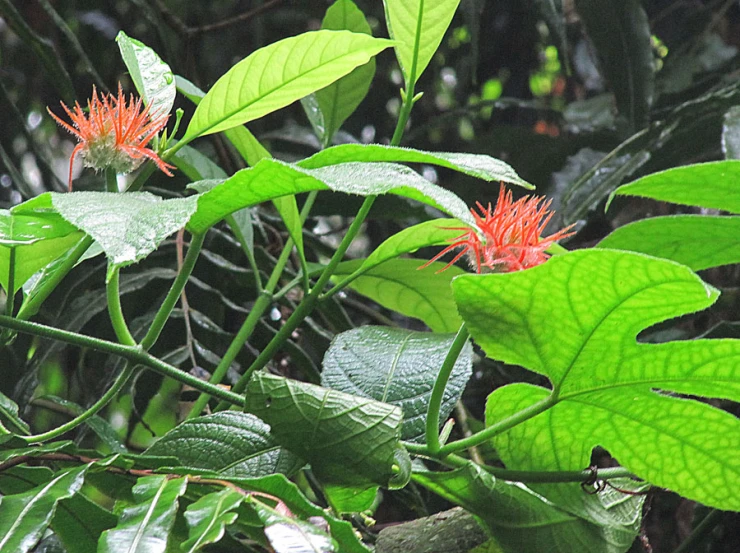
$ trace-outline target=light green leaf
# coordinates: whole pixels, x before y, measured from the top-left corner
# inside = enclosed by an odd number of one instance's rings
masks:
[[[402,439],[417,441],[424,438],[427,407],[436,378],[454,339],[453,334],[440,334],[374,326],[365,326],[342,333],[335,337],[325,355],[322,373],[322,386],[372,399],[400,407],[403,413]],[[472,358],[472,348],[468,342],[457,360],[446,388],[440,413],[440,420],[443,425],[459,398],[471,374]]]
[[[450,24],[459,4],[460,0],[384,0],[386,20],[390,35],[397,43],[395,50],[407,87],[416,82],[428,65],[440,44]]]
[[[722,130],[722,150],[726,159],[731,160],[740,160],[740,106],[734,106],[725,113]]]
[[[276,473],[292,474],[303,465],[303,462],[291,453],[281,448],[270,434],[270,427],[259,419],[250,414],[233,411],[227,411],[188,420],[179,425],[169,432],[148,449],[146,453],[153,455],[169,455],[177,457],[183,466],[206,469],[232,476],[253,477]]]
[[[238,516],[234,511],[245,499],[244,495],[228,487],[218,492],[211,493],[202,497],[188,507],[184,515],[189,528],[189,539],[181,544],[181,549],[188,553],[194,553],[204,546],[218,541],[222,538],[225,531],[225,527],[235,522]]]
[[[168,540],[175,521],[175,517],[178,507],[178,499],[185,491],[187,482],[185,478],[170,479],[165,475],[154,475],[140,478],[132,490],[135,503],[123,509],[116,527],[106,531],[102,534],[98,543],[98,553],[163,553],[167,550]]]
[[[336,544],[332,538],[319,528],[310,522],[306,522],[287,516],[264,504],[258,499],[252,499],[251,504],[264,524],[264,533],[275,553],[333,553],[339,551]]]
[[[58,473],[53,479],[20,494],[0,497],[0,553],[26,553],[34,547],[48,527],[60,500],[71,496],[79,490],[83,483],[85,472],[88,466],[84,466]]]
[[[540,552],[557,553],[624,553],[631,546],[640,528],[641,507],[645,497],[625,494],[612,490],[606,490],[597,496],[588,496],[599,504],[602,515],[601,524],[596,524],[578,517],[560,508],[521,484],[514,484],[497,480],[472,462],[463,467],[450,472],[421,472],[413,474],[413,480],[448,500],[458,504],[478,516],[504,553]]]
[[[554,403],[548,410],[496,437],[495,445],[508,468],[531,470],[577,470],[589,466],[592,447],[599,445],[605,448],[624,466],[643,479],[710,506],[730,510],[740,510],[740,498],[734,491],[740,483],[740,420],[726,412],[697,401],[675,397],[678,393],[740,401],[740,340],[695,340],[652,344],[636,343],[637,334],[654,324],[708,307],[719,294],[683,265],[638,254],[607,250],[583,250],[557,256],[540,266],[516,273],[458,277],[453,284],[454,296],[476,342],[494,359],[525,367],[550,378],[554,391],[527,384],[513,384],[497,389],[487,401],[486,425],[492,424],[539,401]],[[572,491],[561,485],[539,485],[535,489],[564,506],[573,499]]]
[[[312,169],[343,163],[356,162],[391,162],[422,163],[435,165],[463,173],[487,181],[500,181],[530,189],[535,188],[519,176],[512,167],[502,161],[487,155],[477,154],[446,152],[434,152],[376,144],[342,144],[323,150],[306,159],[302,160],[296,164],[303,168]]]
[[[356,67],[365,64],[374,56],[392,44],[390,41],[346,31],[330,31],[324,30],[306,33],[279,41],[258,50],[237,64],[217,81],[198,106],[184,136],[186,140],[228,129],[261,117],[288,105],[311,93],[323,88],[351,71]]]
[[[658,217],[637,221],[618,228],[598,244],[598,248],[627,250],[669,259],[688,266],[695,271],[740,262],[740,217],[701,216],[697,215],[680,215],[674,216]]]
[[[175,78],[169,66],[157,55],[155,51],[141,42],[126,35],[123,31],[119,31],[116,38],[123,60],[129,71],[131,78],[145,105],[150,107],[150,113],[153,118],[169,114],[173,106],[176,94]]]
[[[462,322],[453,299],[450,284],[455,277],[465,272],[454,266],[438,274],[436,273],[446,265],[436,261],[422,271],[418,269],[424,262],[417,259],[392,259],[365,272],[349,285],[352,289],[385,307],[407,316],[421,319],[433,332],[456,332]],[[342,277],[355,273],[362,264],[364,260],[355,260],[339,264],[334,277]]]
[[[645,197],[663,201],[687,205],[718,209],[740,214],[740,189],[736,184],[740,178],[740,160],[729,160],[684,166],[648,175],[618,188],[613,195],[625,195]]]
[[[51,193],[51,198],[54,208],[70,223],[95,239],[105,252],[111,267],[121,267],[135,263],[152,253],[166,237],[184,227],[196,209],[197,197],[164,200],[147,192],[134,192],[125,194],[101,192],[77,192],[64,194]]]
[[[258,416],[270,425],[274,437],[287,449],[310,462],[313,472],[324,482],[345,485],[354,485],[370,487],[374,484],[393,487],[395,457],[402,448],[399,443],[402,415],[399,407],[264,373],[255,373],[248,387],[246,409]]]
[[[368,63],[356,68],[350,73],[328,86],[301,100],[304,109],[319,139],[325,148],[330,144],[333,136],[366,96],[375,73],[375,60],[371,59]],[[322,23],[322,29],[333,30],[344,30],[371,35],[371,29],[362,12],[351,0],[336,0],[328,9]]]
[[[221,184],[211,182],[201,187],[196,182],[194,188],[204,192],[199,196],[197,212],[192,216],[188,227],[196,232],[202,232],[232,212],[283,196],[316,190],[329,190],[365,196],[390,193],[419,201],[451,214],[472,227],[475,223],[465,203],[453,193],[431,183],[407,167],[388,163],[347,163],[314,169],[304,169],[272,159],[263,159],[253,168],[241,170]]]
[[[31,210],[24,212],[21,204],[12,210],[0,210],[0,285],[8,291],[11,264],[13,268],[13,292],[17,291],[35,273],[62,256],[78,243],[83,234],[57,214]]]

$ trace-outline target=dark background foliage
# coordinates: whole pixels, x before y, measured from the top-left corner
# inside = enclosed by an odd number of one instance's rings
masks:
[[[647,173],[687,163],[723,158],[721,138],[727,109],[739,103],[740,5],[734,0],[563,1],[562,15],[549,13],[548,6],[561,3],[538,0],[464,0],[437,55],[417,86],[425,94],[415,108],[404,143],[423,149],[485,153],[503,159],[555,201],[558,225],[577,222],[580,232],[568,247],[590,245],[624,222],[677,209],[663,204],[620,200],[604,215],[603,200],[618,184]],[[114,41],[119,29],[153,47],[174,71],[206,90],[233,64],[264,44],[319,27],[328,2],[295,0],[182,2],[159,0],[0,0],[0,205],[6,208],[47,190],[64,190],[72,141],[47,117],[46,106],[59,113],[59,102],[85,101],[93,88],[133,90]],[[253,281],[234,240],[227,233],[213,230],[188,290],[189,311],[177,310],[155,352],[173,364],[195,372],[214,368],[255,297]],[[118,362],[103,356],[20,335],[11,346],[0,349],[0,390],[16,400],[39,431],[64,420],[64,406],[29,399],[50,393],[87,406],[106,388]],[[334,333],[371,322],[418,327],[351,294],[341,294],[305,323],[274,364],[278,372],[315,382],[322,357]],[[110,414],[121,441],[139,451],[174,425],[180,396],[177,388],[153,374],[144,374]],[[71,330],[113,338],[105,312],[104,262],[99,258],[79,266],[44,306],[40,319]],[[334,140],[387,142],[395,126],[401,76],[390,50],[380,55],[372,91]],[[143,327],[166,290],[177,264],[173,240],[122,279],[124,309],[134,329]],[[672,552],[704,511],[676,495],[652,491],[642,539],[633,551]],[[299,103],[249,125],[276,157],[291,160],[311,154],[319,147]],[[304,235],[313,261],[328,255],[361,201],[325,194],[320,196]],[[724,290],[723,299],[711,312],[657,330],[676,338],[697,336],[719,321],[737,321],[736,267],[713,270],[702,276]],[[381,198],[376,204],[356,255],[409,224],[436,216],[417,204]],[[464,399],[471,427],[482,417],[484,397],[499,384],[532,376],[480,359]],[[411,519],[444,507],[443,502],[411,487],[387,496],[376,517],[381,525]],[[276,214],[267,207],[256,211],[256,256],[268,272],[286,238]],[[499,187],[422,166],[424,175],[450,188],[469,203],[493,201]],[[267,342],[299,298],[289,296],[272,309],[234,365],[235,371],[254,360],[254,352]],[[727,514],[700,551],[719,553],[737,551],[738,516]],[[197,142],[197,147],[231,173],[242,161],[216,136]],[[357,0],[378,36],[387,36],[381,1]],[[167,196],[182,194],[186,178],[157,175],[149,181],[153,190]],[[76,189],[98,188],[101,176],[85,170],[75,182]],[[642,5],[651,33],[637,36]],[[72,437],[80,442],[95,439],[84,430]],[[179,97],[176,106],[193,113],[187,101]]]

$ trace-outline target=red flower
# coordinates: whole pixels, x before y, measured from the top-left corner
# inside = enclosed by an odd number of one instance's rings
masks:
[[[168,176],[173,176],[169,169],[175,168],[159,158],[156,152],[146,146],[149,142],[167,123],[168,115],[151,118],[148,106],[142,110],[142,98],[135,101],[132,94],[127,102],[119,83],[118,96],[98,94],[94,86],[92,99],[88,101],[88,115],[84,111],[77,101],[72,111],[63,103],[60,103],[72,122],[71,126],[46,108],[57,123],[75,136],[79,142],[73,151],[70,159],[69,182],[69,190],[72,190],[72,171],[74,159],[78,152],[82,154],[85,166],[100,170],[110,168],[119,173],[127,173],[136,169],[146,157],[151,160]]]
[[[547,260],[549,256],[545,251],[556,241],[575,234],[569,231],[573,225],[559,231],[547,237],[540,236],[554,213],[548,211],[551,201],[543,198],[526,196],[514,202],[512,194],[502,183],[495,209],[489,204],[487,209],[477,202],[479,213],[471,208],[478,230],[467,227],[456,227],[452,229],[465,232],[452,240],[452,243],[420,268],[424,268],[449,252],[460,249],[457,254],[440,272],[448,268],[467,253],[471,264],[481,274],[483,266],[493,272],[513,272],[536,266]]]

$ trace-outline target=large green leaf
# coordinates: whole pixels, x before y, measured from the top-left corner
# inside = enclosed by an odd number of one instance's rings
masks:
[[[101,192],[76,192],[66,194],[50,193],[52,205],[68,222],[93,237],[106,253],[111,267],[121,267],[135,263],[153,252],[165,238],[185,226],[196,209],[197,197],[164,200],[147,192],[134,192],[125,194]]]
[[[169,66],[157,55],[155,51],[141,42],[126,35],[123,31],[119,31],[116,38],[123,60],[129,71],[131,78],[145,105],[150,107],[150,113],[153,118],[169,114],[174,103],[176,94],[175,78]]]
[[[375,144],[342,144],[323,150],[297,163],[301,168],[312,169],[343,163],[354,162],[398,162],[431,164],[436,165],[488,181],[500,181],[521,186],[530,189],[535,188],[520,177],[512,167],[502,161],[487,155],[478,154],[447,152],[435,152]]]
[[[117,519],[111,512],[95,503],[80,493],[76,493],[71,497],[60,501],[51,523],[51,527],[63,543],[67,553],[90,553],[96,551],[99,537],[105,531],[115,526]],[[126,477],[121,476],[121,481]]]
[[[641,508],[644,497],[625,494],[612,490],[606,490],[597,496],[590,496],[594,503],[598,503],[602,514],[601,524],[596,524],[565,511],[524,486],[496,480],[477,465],[470,463],[451,472],[420,472],[413,475],[415,481],[447,499],[462,506],[479,517],[504,553],[542,552],[553,553],[622,553],[630,547],[639,531]]]
[[[428,65],[440,44],[461,0],[384,0],[386,20],[391,38],[397,42],[395,49],[399,64],[404,75],[407,87],[417,81]]]
[[[454,277],[465,273],[462,269],[454,266],[441,273],[436,273],[446,265],[436,261],[422,271],[418,269],[424,262],[417,259],[391,259],[364,272],[349,285],[352,289],[385,307],[407,316],[421,319],[433,332],[456,332],[462,321],[457,312],[450,285]],[[335,278],[347,276],[357,272],[364,260],[354,260],[339,264],[335,272]]]
[[[206,191],[199,196],[197,212],[192,216],[188,225],[194,232],[202,232],[234,211],[283,196],[316,190],[328,190],[365,196],[369,195],[394,194],[422,202],[446,212],[471,226],[475,224],[468,208],[462,200],[450,191],[435,185],[405,166],[387,163],[346,163],[313,169],[305,169],[272,159],[263,159],[255,167],[239,171],[222,183],[207,182],[204,187],[197,182],[194,186],[198,191]]]
[[[189,528],[189,537],[181,546],[182,550],[188,553],[194,553],[205,545],[219,541],[225,532],[225,527],[235,522],[238,516],[234,510],[245,500],[245,495],[229,488],[205,495],[189,506],[184,515]]]
[[[0,498],[0,553],[25,553],[31,550],[42,536],[54,515],[58,502],[62,499],[68,498],[78,491],[82,485],[87,467],[83,466],[59,473],[51,480],[22,493]]]
[[[323,88],[350,72],[356,67],[366,63],[374,56],[392,44],[390,41],[347,31],[332,31],[324,30],[306,33],[279,41],[258,50],[237,64],[218,80],[198,105],[184,137],[187,140],[228,129],[261,117],[288,105],[311,93]]]
[[[374,326],[365,326],[342,333],[336,336],[324,358],[322,376],[322,386],[399,406],[403,413],[402,440],[418,440],[424,437],[427,407],[436,378],[454,339],[454,334],[440,334]],[[446,388],[440,412],[440,419],[443,424],[459,399],[471,374],[472,358],[472,347],[468,343],[458,358]]]
[[[740,262],[740,217],[701,216],[695,215],[680,215],[652,218],[634,222],[618,228],[598,244],[599,248],[627,250],[669,259],[688,266],[696,271],[713,267]]]
[[[644,127],[648,121],[649,110],[654,98],[654,62],[649,22],[646,13],[639,0],[626,0],[619,2],[613,2],[609,0],[575,0],[576,8],[597,51],[602,71],[616,97],[617,108],[620,115],[625,118],[628,125],[629,134]]]
[[[119,517],[118,525],[102,534],[98,543],[98,553],[164,553],[167,549],[169,536],[173,527],[178,506],[178,499],[185,491],[187,480],[183,478],[170,479],[167,475],[155,475],[139,478],[132,491],[135,503],[124,508]]]
[[[375,60],[371,59],[367,64],[355,68],[352,72],[326,87],[302,99],[302,104],[311,124],[324,147],[330,144],[332,138],[347,118],[351,115],[366,96],[375,73]],[[322,23],[322,29],[335,30],[344,30],[371,35],[371,29],[362,12],[351,0],[337,0],[328,9]]]
[[[20,205],[12,210],[0,210],[0,284],[6,291],[9,285],[11,264],[13,268],[13,293],[20,289],[27,280],[38,271],[62,256],[80,240],[82,234],[72,225],[55,213],[34,212],[24,213]]]
[[[676,393],[736,400],[740,399],[740,340],[699,340],[639,345],[635,338],[642,330],[661,321],[706,308],[716,300],[718,293],[685,267],[672,262],[633,253],[605,250],[583,250],[557,256],[540,266],[516,273],[458,277],[453,284],[454,296],[476,342],[494,359],[523,366],[550,378],[553,390],[527,384],[511,384],[498,389],[487,400],[486,425],[492,424],[538,402],[553,406],[495,438],[495,446],[509,468],[533,470],[577,470],[589,465],[592,448],[600,444],[632,472],[650,482],[710,506],[740,510],[740,497],[732,491],[740,484],[740,419],[699,401],[674,397]],[[559,485],[541,485],[535,488],[552,499],[572,500],[572,492]]]
[[[334,553],[340,551],[333,539],[317,526],[309,521],[305,522],[286,515],[262,503],[257,499],[250,502],[264,525],[264,533],[275,553]]]
[[[740,174],[740,160],[728,160],[679,167],[648,175],[633,182],[619,187],[613,195],[622,195],[639,196],[669,202],[700,207],[718,209],[740,214],[740,189],[737,185]]]
[[[148,449],[147,453],[153,455],[169,455],[177,457],[183,466],[206,469],[232,476],[253,477],[276,473],[292,474],[304,464],[301,460],[281,447],[270,434],[270,427],[259,419],[249,414],[232,411],[228,411],[187,420],[169,432]]]
[[[263,419],[269,424],[276,439],[287,449],[310,462],[313,471],[322,481],[333,484],[394,486],[395,481],[394,466],[399,463],[398,457],[405,453],[399,443],[402,419],[401,410],[395,406],[317,386],[264,373],[255,373],[248,387],[246,409]]]

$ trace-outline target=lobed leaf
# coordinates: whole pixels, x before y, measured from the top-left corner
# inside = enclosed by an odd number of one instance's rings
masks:
[[[550,378],[553,390],[527,384],[513,384],[497,389],[487,401],[486,424],[491,425],[535,403],[549,401],[553,406],[531,419],[496,437],[494,444],[509,468],[532,470],[576,470],[589,466],[592,447],[599,445],[607,449],[619,462],[641,478],[707,505],[723,509],[740,509],[739,497],[732,492],[740,483],[740,460],[734,453],[740,448],[740,420],[726,412],[694,400],[679,398],[676,394],[740,400],[740,340],[698,340],[652,344],[636,343],[637,334],[653,324],[710,306],[719,294],[683,265],[638,254],[607,250],[583,250],[557,256],[540,266],[516,273],[459,277],[453,284],[454,296],[476,342],[493,358],[523,366]],[[574,497],[564,486],[540,485],[535,489],[564,505]]]
[[[403,414],[403,424],[401,434],[403,440],[423,441],[428,403],[434,383],[454,339],[454,335],[433,333],[374,326],[366,326],[338,334],[325,354],[322,373],[322,386],[401,407]],[[443,424],[459,399],[471,374],[473,348],[468,344],[461,353],[454,367],[445,391],[440,412],[440,420]]]
[[[303,34],[276,42],[258,50],[237,64],[217,81],[199,104],[185,133],[184,140],[229,129],[258,118],[286,106],[315,91],[325,87],[351,71],[356,67],[364,64],[381,51],[391,45],[390,41],[347,31],[333,31],[323,30]]]
[[[147,454],[176,456],[183,466],[210,470],[232,476],[243,477],[254,477],[277,473],[292,474],[304,464],[299,458],[282,448],[270,434],[270,427],[259,419],[250,414],[233,411],[227,411],[186,420],[165,435],[146,450]]]

